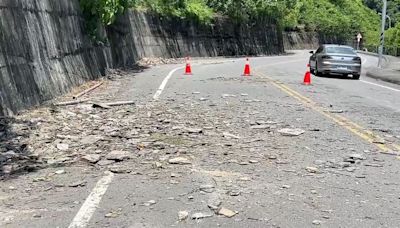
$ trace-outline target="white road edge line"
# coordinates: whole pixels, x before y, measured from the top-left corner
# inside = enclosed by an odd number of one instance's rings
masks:
[[[186,67],[182,66],[184,67],[180,67],[176,68],[169,72],[169,73],[164,79],[159,88],[156,92],[154,96],[153,97],[154,100],[158,100],[160,96],[164,90],[169,80],[172,76],[177,70],[183,69]]]
[[[361,82],[372,85],[383,88],[394,91],[399,92],[400,92],[400,90],[398,89],[397,89],[390,87],[382,85],[367,81],[361,80],[360,80]],[[367,58],[364,58],[364,60],[362,64],[364,65],[367,61]]]
[[[97,208],[100,203],[103,196],[106,192],[109,186],[113,179],[114,175],[113,173],[107,171],[107,175],[100,179],[97,183],[88,197],[76,215],[72,222],[69,226],[68,228],[82,228],[87,227],[88,224]]]
[[[397,89],[390,87],[382,85],[367,81],[361,80],[360,80],[361,82],[372,85],[376,86],[390,90],[398,92],[400,92],[400,90],[398,89]]]
[[[367,61],[367,59],[365,57],[362,63],[363,66]]]

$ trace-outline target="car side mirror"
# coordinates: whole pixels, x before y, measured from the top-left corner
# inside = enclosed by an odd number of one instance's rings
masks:
[[[314,51],[311,51],[308,53],[313,54],[314,54]]]

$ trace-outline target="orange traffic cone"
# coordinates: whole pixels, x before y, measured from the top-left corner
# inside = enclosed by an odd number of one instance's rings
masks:
[[[187,57],[186,60],[185,76],[186,75],[192,75],[192,71],[190,61],[190,57]]]
[[[246,63],[243,76],[251,76],[250,64],[249,59],[248,57],[246,60]]]
[[[311,83],[311,77],[310,68],[310,64],[307,64],[307,70],[304,77],[304,81],[303,84],[306,85],[310,85]]]

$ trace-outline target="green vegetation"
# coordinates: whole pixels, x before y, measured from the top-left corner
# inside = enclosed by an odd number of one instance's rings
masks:
[[[388,7],[387,12],[388,14],[391,18],[393,23],[395,24],[398,22],[400,22],[400,0],[388,0]],[[377,12],[381,12],[382,10],[383,1],[381,0],[365,0],[362,2],[364,2],[366,6],[376,11]]]
[[[398,50],[400,50],[400,23],[397,23],[396,26],[390,29],[386,32],[386,45],[389,52],[391,54],[395,55],[395,54],[399,55],[400,53]]]
[[[137,4],[137,0],[80,0],[80,4],[86,21],[86,26],[90,36],[95,40],[101,40],[98,29],[100,24],[107,25],[111,25],[115,20],[118,15],[123,13],[127,9]]]
[[[83,11],[87,19],[88,26],[92,29],[94,35],[99,24],[109,25],[113,23],[117,15],[123,13],[126,9],[131,7],[140,10],[148,10],[156,12],[162,16],[196,20],[202,23],[212,23],[215,17],[228,17],[234,22],[252,24],[267,21],[275,23],[286,30],[291,31],[312,31],[327,36],[333,36],[344,39],[349,40],[353,39],[358,32],[363,33],[365,44],[373,46],[379,44],[380,24],[380,17],[378,13],[381,6],[381,0],[80,0]],[[397,23],[396,27],[390,29],[387,33],[389,45],[400,45],[400,23]],[[394,25],[400,18],[400,0],[389,0],[389,12],[392,16]]]
[[[315,31],[323,35],[334,36],[345,39],[352,39],[360,31],[363,35],[365,40],[369,43],[376,43],[379,39],[379,17],[376,12],[375,12],[364,5],[361,0],[299,0],[289,15],[286,16],[285,21],[286,29],[303,28],[308,31]]]
[[[392,51],[395,53],[398,51],[396,49],[400,48],[400,0],[388,0],[388,6],[387,13],[391,20],[392,29],[391,27],[386,33],[386,46],[389,52]],[[382,0],[364,0],[364,3],[369,7],[379,13],[382,11],[382,7],[383,3]],[[387,25],[389,26],[389,20]]]
[[[260,20],[267,19],[271,21],[275,21],[280,23],[285,14],[290,13],[290,9],[293,8],[297,1],[297,0],[256,0],[208,0],[207,5],[213,9],[217,13],[231,18],[236,22],[248,23],[252,23]]]
[[[140,8],[144,9],[148,9],[157,13],[163,16],[173,17],[177,17],[182,19],[186,19],[188,18],[192,19],[196,19],[204,23],[210,23],[214,16],[212,9],[207,6],[205,0],[142,0],[138,6]]]

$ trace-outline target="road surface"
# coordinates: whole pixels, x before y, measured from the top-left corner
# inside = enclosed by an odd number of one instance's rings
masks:
[[[117,77],[87,97],[101,102],[110,101],[133,100],[137,105],[98,109],[85,104],[60,108],[52,114],[45,108],[40,113],[33,112],[28,115],[40,123],[31,133],[32,147],[37,151],[51,151],[60,157],[43,159],[47,162],[61,157],[75,158],[73,163],[52,162],[53,166],[3,180],[0,189],[0,227],[127,227],[131,228],[198,227],[400,227],[400,120],[400,87],[361,76],[361,81],[331,77],[312,77],[312,86],[301,85],[309,55],[304,51],[295,51],[289,55],[270,57],[251,58],[252,77],[241,77],[245,62],[243,58],[197,59],[192,62],[194,76],[183,75],[182,65],[174,64],[153,67],[143,72]],[[362,56],[364,66],[377,64],[376,57]],[[85,162],[82,157],[87,154],[98,155],[102,161]],[[294,131],[292,136],[285,134],[288,130]]]

